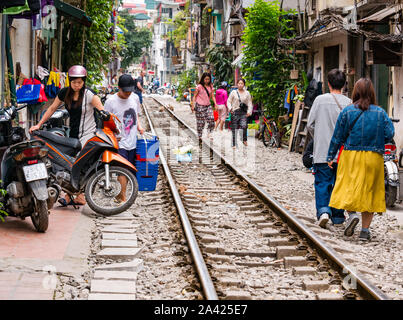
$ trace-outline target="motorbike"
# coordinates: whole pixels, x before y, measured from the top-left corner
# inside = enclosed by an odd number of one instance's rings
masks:
[[[46,123],[44,125],[44,130],[63,137],[68,137],[69,133],[69,127],[65,125],[65,121],[68,117],[69,119],[69,114],[67,110],[62,108],[64,106],[60,106],[62,107],[57,110],[56,110]],[[41,116],[42,117],[43,115],[46,111],[44,111]]]
[[[164,87],[160,87],[156,89],[155,92],[156,93],[160,95],[164,95],[166,90],[166,88]]]
[[[12,122],[15,118],[19,110],[26,107],[26,105],[17,108],[13,106],[7,109],[0,109],[0,137],[1,175],[1,188],[8,192],[0,194],[1,209],[11,216],[19,217],[24,220],[29,215],[35,228],[39,232],[45,232],[48,228],[49,223],[48,214],[48,210],[51,209],[59,196],[60,190],[58,186],[50,184],[49,173],[50,162],[47,157],[48,151],[44,146],[43,142],[35,139],[27,141],[24,129],[20,127],[13,127]]]
[[[34,131],[32,135],[35,139],[42,141],[48,150],[51,163],[51,180],[56,184],[73,199],[79,194],[84,192],[87,203],[92,210],[99,214],[107,216],[118,214],[126,210],[134,203],[138,193],[138,184],[134,173],[138,171],[133,164],[118,154],[118,141],[116,137],[120,132],[121,124],[119,120],[113,113],[101,112],[102,120],[102,128],[98,128],[94,134],[82,148],[79,139],[65,137],[56,135],[51,132],[43,130]]]
[[[393,139],[391,143],[385,144],[384,163],[385,185],[385,199],[387,207],[393,207],[398,200],[399,196],[400,188],[400,181],[399,176],[398,161],[396,153],[396,145]],[[399,122],[399,119],[391,119],[392,122]]]

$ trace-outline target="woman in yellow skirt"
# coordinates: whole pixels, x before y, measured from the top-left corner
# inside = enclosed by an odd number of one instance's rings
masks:
[[[359,238],[363,240],[370,240],[371,236],[369,229],[374,212],[386,212],[385,200],[384,167],[383,156],[385,143],[389,142],[394,137],[394,127],[386,112],[381,108],[375,105],[375,93],[371,80],[363,77],[355,84],[352,97],[353,105],[346,107],[339,115],[329,148],[327,160],[331,168],[339,149],[344,146],[339,162],[336,181],[330,201],[329,206],[338,209],[343,209],[349,212],[349,216],[344,232],[345,236],[352,236],[359,221],[358,212],[362,212],[362,228]]]

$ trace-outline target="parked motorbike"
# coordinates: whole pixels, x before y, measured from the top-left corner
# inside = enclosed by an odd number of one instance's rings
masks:
[[[160,95],[164,95],[166,90],[166,88],[164,87],[160,87],[156,89],[156,93]]]
[[[69,127],[65,125],[65,121],[68,117],[69,119],[69,114],[67,110],[63,108],[56,110],[53,114],[44,125],[44,130],[48,131],[52,133],[63,137],[67,137],[69,133]],[[43,117],[43,114],[47,111],[44,111],[42,115]]]
[[[385,199],[387,207],[393,207],[398,199],[400,185],[399,176],[398,161],[396,153],[396,145],[393,139],[392,143],[385,144],[384,163],[385,185]],[[394,122],[399,122],[399,119],[390,119]]]
[[[138,193],[138,183],[133,172],[137,171],[134,165],[118,154],[118,142],[115,135],[120,133],[121,124],[116,116],[103,111],[101,112],[103,125],[101,129],[97,129],[93,137],[89,139],[82,149],[78,139],[63,137],[53,134],[48,131],[40,130],[33,132],[32,136],[45,143],[45,148],[49,149],[49,157],[52,163],[51,174],[51,179],[56,183],[73,199],[77,195],[84,192],[89,207],[97,213],[108,216],[118,214],[128,209],[134,202]],[[121,201],[121,192],[126,195],[126,201]]]
[[[34,226],[38,232],[45,232],[48,228],[48,210],[52,208],[58,197],[60,190],[58,186],[49,184],[48,168],[50,167],[50,163],[47,158],[48,152],[41,141],[35,140],[27,141],[24,129],[12,126],[12,120],[16,117],[17,111],[27,106],[16,108],[13,106],[7,109],[0,109],[0,129],[1,185],[2,189],[6,189],[6,194],[0,194],[1,209],[11,216],[19,217],[24,220],[26,217],[30,216]]]

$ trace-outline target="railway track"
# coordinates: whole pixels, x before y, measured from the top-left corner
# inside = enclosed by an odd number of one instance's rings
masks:
[[[203,150],[197,149],[193,154],[193,161],[188,163],[178,163],[171,149],[186,144],[198,145],[196,132],[185,125],[183,121],[175,116],[164,103],[153,98],[145,98],[144,110],[152,131],[160,137],[160,154],[162,166],[178,212],[197,273],[206,299],[389,299],[386,295],[342,260],[335,250],[322,240],[330,232],[313,225],[315,219],[302,218],[290,213],[257,184],[239,171],[231,161],[209,145],[208,141],[203,142]]]

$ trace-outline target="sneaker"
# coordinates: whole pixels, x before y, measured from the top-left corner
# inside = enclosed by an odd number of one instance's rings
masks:
[[[361,231],[359,236],[359,240],[367,241],[371,240],[371,236],[370,231],[362,230]]]
[[[319,226],[322,228],[326,228],[326,224],[328,223],[329,219],[330,219],[328,214],[326,213],[324,213],[320,216],[319,221]]]
[[[357,225],[359,221],[359,218],[357,214],[355,213],[351,213],[353,214],[350,214],[348,219],[346,225],[344,232],[344,235],[349,237],[353,235],[354,233],[355,228]]]

